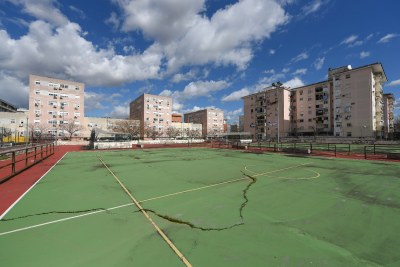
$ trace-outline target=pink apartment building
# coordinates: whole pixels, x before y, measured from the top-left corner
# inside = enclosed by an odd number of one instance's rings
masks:
[[[78,125],[83,125],[84,111],[84,91],[85,87],[83,83],[76,82],[47,77],[33,75],[29,75],[29,108],[28,117],[29,125],[34,125],[36,130],[40,130],[44,133],[51,134],[60,138],[69,134],[62,130],[63,124],[74,123]],[[81,138],[81,132],[76,132],[73,137]]]
[[[171,126],[172,116],[172,97],[147,94],[143,94],[134,100],[130,104],[130,119],[136,120],[140,120],[141,134],[142,138],[145,134],[145,128],[150,127],[154,130],[158,131],[160,136],[164,136],[167,128]]]
[[[222,110],[213,108],[205,109],[189,113],[184,114],[184,119],[185,123],[202,124],[202,133],[203,137],[210,136],[220,135],[220,134],[224,133],[224,115]]]

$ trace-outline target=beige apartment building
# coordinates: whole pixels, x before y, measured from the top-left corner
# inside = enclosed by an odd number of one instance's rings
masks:
[[[334,136],[349,137],[384,137],[384,120],[383,113],[384,109],[382,84],[387,81],[387,79],[381,63],[372,64],[353,69],[349,66],[328,70],[328,81],[331,81],[332,88],[333,112],[334,121],[333,126]]]
[[[333,131],[332,125],[333,121],[332,116],[332,99],[331,97],[332,93],[330,81],[324,81],[322,82],[316,83],[297,88],[291,90],[290,117],[290,135],[332,135]]]
[[[29,75],[29,107],[28,118],[29,124],[33,124],[36,129],[40,129],[43,133],[47,133],[61,138],[64,136],[68,136],[68,133],[62,130],[63,123],[64,124],[74,123],[78,125],[83,125],[84,111],[84,91],[85,87],[83,83],[33,75]],[[81,133],[77,131],[74,135],[75,138],[81,138]]]
[[[187,123],[202,124],[202,137],[219,135],[224,133],[224,115],[222,110],[218,109],[210,108],[184,114],[184,122]]]
[[[385,138],[391,138],[393,137],[394,129],[394,104],[395,100],[394,95],[390,93],[391,94],[384,94],[383,96],[384,116],[383,115],[384,121],[384,128]]]
[[[244,103],[244,112],[243,121],[244,132],[248,132],[252,134],[256,140],[274,139],[278,140],[279,138],[289,136],[290,126],[290,116],[289,112],[290,102],[290,91],[286,88],[279,86],[280,87],[271,86],[273,87],[268,87],[259,92],[243,97]]]
[[[130,104],[130,119],[136,120],[140,120],[141,130],[141,136],[143,137],[145,134],[145,129],[150,128],[159,133],[159,136],[165,136],[166,131],[169,126],[171,126],[172,116],[172,97],[147,94],[143,94],[134,100]]]
[[[393,95],[383,95],[382,84],[388,80],[380,62],[352,69],[351,65],[328,70],[328,80],[288,90],[284,89],[279,93],[273,88],[267,88],[260,92],[244,97],[244,130],[252,133],[255,139],[266,139],[279,136],[296,136],[301,135],[310,136],[321,135],[342,137],[381,138],[388,137],[393,130]],[[279,121],[279,132],[277,129]]]

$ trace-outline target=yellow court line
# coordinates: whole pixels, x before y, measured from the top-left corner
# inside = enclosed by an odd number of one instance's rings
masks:
[[[312,170],[308,170],[317,174],[317,176],[303,178],[303,177],[298,178],[282,177],[276,177],[268,175],[268,174],[277,172],[294,168],[296,168],[307,165],[313,163],[312,162],[306,163],[288,167],[281,169],[270,171],[262,173],[258,173],[249,169],[246,167],[255,166],[257,165],[253,165],[245,166],[245,170],[254,174],[253,177],[264,176],[281,179],[298,179],[300,180],[315,179],[321,176],[320,175],[318,172]]]
[[[164,195],[147,199],[139,201],[139,203],[145,202],[158,199],[172,196],[181,194],[195,191],[204,189],[221,185],[235,182],[238,181],[245,180],[249,179],[246,177],[236,179],[227,181],[214,184],[200,187],[186,190],[181,191]]]
[[[191,267],[192,265],[167,236],[161,229],[151,218],[148,214],[142,207],[125,186],[119,179],[99,156],[98,157],[98,158],[106,168],[112,175],[132,200],[146,218],[153,226],[160,235],[175,253],[182,261],[186,266]]]

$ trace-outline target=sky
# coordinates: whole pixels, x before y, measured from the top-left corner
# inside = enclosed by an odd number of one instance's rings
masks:
[[[173,98],[173,110],[179,114],[210,107],[222,109],[229,123],[235,123],[243,112],[243,96],[256,92],[278,81],[291,88],[326,80],[328,69],[350,65],[354,68],[377,62],[382,62],[388,81],[384,86],[384,93],[394,93],[396,101],[395,115],[400,116],[400,0],[377,1],[373,0],[352,1],[338,0],[182,0],[0,0],[0,98],[19,107],[28,108],[28,84],[29,74],[65,79],[85,83],[85,116],[127,118],[129,113],[129,103],[143,93],[167,95]]]

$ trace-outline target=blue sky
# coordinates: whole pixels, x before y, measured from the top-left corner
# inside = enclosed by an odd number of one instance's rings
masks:
[[[33,74],[73,80],[85,83],[85,116],[96,116],[127,117],[130,102],[143,93],[170,95],[174,101],[174,111],[182,113],[208,107],[222,108],[229,122],[235,122],[243,112],[242,96],[255,92],[279,80],[292,88],[326,79],[328,68],[349,65],[356,67],[377,62],[382,63],[389,82],[384,85],[385,93],[394,93],[396,100],[396,114],[400,116],[400,19],[398,15],[400,8],[400,1],[394,0],[378,1],[370,0],[356,1],[334,0],[245,0],[239,1],[217,0],[84,0],[0,0],[0,98],[21,107],[28,107],[28,75]]]

